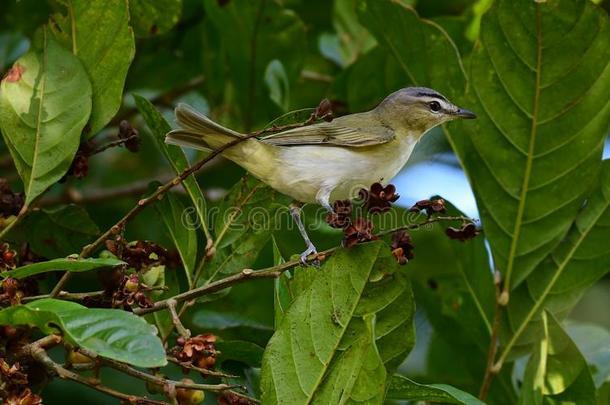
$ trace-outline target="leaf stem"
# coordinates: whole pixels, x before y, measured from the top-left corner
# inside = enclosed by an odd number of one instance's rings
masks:
[[[500,327],[501,313],[501,276],[499,272],[496,272],[494,276],[495,301],[494,310],[494,316],[487,358],[486,368],[482,384],[480,388],[479,397],[482,401],[485,401],[494,376],[499,373],[500,369],[496,367],[494,363],[498,347],[498,335]]]

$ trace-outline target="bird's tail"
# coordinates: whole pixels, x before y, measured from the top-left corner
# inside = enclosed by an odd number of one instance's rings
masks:
[[[189,147],[202,150],[211,150],[216,149],[236,139],[243,137],[243,135],[220,125],[214,122],[188,105],[181,103],[176,107],[175,112],[176,117],[179,128],[171,131],[166,135],[165,142],[170,144]]]

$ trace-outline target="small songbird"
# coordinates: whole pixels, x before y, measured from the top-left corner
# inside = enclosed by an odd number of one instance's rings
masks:
[[[302,203],[318,203],[329,211],[333,211],[330,201],[354,198],[362,187],[367,187],[376,182],[388,182],[398,173],[408,160],[418,142],[429,129],[456,118],[477,118],[473,112],[455,106],[439,93],[431,89],[422,87],[407,87],[388,95],[374,110],[339,117],[334,120],[287,130],[260,139],[250,138],[223,151],[222,155],[240,165],[253,175],[276,190]],[[244,136],[213,121],[184,104],[179,104],[175,111],[179,128],[167,133],[166,143],[206,150],[213,150]],[[307,245],[307,250],[300,256],[305,263],[309,254],[316,253],[316,249],[310,240],[301,221],[299,204],[292,204],[291,213]]]

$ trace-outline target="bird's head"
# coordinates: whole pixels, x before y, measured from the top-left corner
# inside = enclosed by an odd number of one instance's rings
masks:
[[[399,90],[391,94],[384,99],[377,108],[383,120],[396,129],[400,128],[421,133],[422,134],[434,127],[448,121],[460,118],[465,119],[473,119],[477,117],[473,112],[456,106],[449,101],[442,95],[436,91],[425,87],[407,87]]]

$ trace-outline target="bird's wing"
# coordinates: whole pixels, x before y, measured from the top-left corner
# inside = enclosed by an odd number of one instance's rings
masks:
[[[389,142],[395,137],[393,130],[388,127],[381,125],[364,125],[354,125],[353,120],[344,120],[338,119],[328,123],[322,123],[293,129],[285,131],[263,138],[262,141],[271,145],[284,146],[321,145],[331,145],[351,147],[361,147],[377,145]]]

